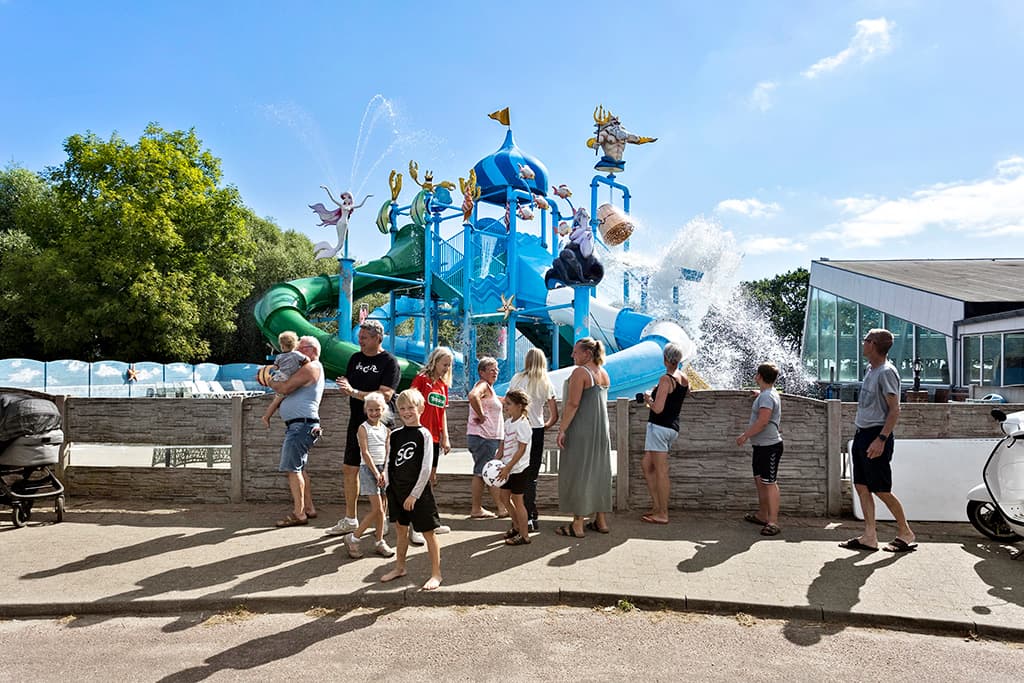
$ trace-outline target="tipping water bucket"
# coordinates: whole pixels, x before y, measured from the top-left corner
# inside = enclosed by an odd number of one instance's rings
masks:
[[[599,228],[603,242],[609,246],[618,246],[627,240],[635,229],[627,214],[620,209],[607,203],[601,205],[596,212],[599,223]]]

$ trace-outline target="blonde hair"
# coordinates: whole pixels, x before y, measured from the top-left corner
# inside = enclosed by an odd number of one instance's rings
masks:
[[[293,351],[298,343],[298,335],[293,331],[288,330],[283,332],[278,335],[278,340],[279,348],[284,352]]]
[[[380,420],[385,421],[390,417],[390,411],[386,399],[380,392],[370,392],[365,395],[363,400],[364,406],[364,412],[367,405],[371,403],[376,403],[380,405],[382,409]]]
[[[446,385],[450,387],[452,383],[452,368],[454,364],[454,353],[449,347],[439,346],[431,351],[426,360],[425,366],[420,373],[430,379],[441,379]],[[440,360],[445,357],[450,358],[452,362],[448,367],[444,376],[437,376],[437,367]]]
[[[524,362],[524,370],[515,376],[525,379],[527,392],[531,396],[546,399],[554,389],[547,374],[547,357],[540,348],[532,348],[527,351]]]
[[[592,354],[595,365],[599,366],[604,363],[604,347],[601,341],[590,337],[585,337],[575,342],[578,344],[584,349],[588,351]]]
[[[425,400],[423,396],[418,390],[409,388],[398,394],[396,401],[396,405],[408,404],[416,407],[419,412],[422,412],[425,405]]]

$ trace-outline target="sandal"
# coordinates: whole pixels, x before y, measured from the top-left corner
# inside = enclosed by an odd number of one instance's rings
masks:
[[[592,520],[585,523],[585,528],[602,534],[608,534],[611,530],[608,528],[600,528],[597,524],[596,520]]]
[[[767,522],[758,518],[755,513],[750,512],[744,515],[743,519],[747,522],[761,526],[766,526]]]
[[[562,526],[558,527],[555,531],[556,535],[567,537],[578,538],[585,538],[585,534],[577,534],[571,524],[567,526]]]
[[[515,527],[510,527],[507,531],[504,536],[505,539],[511,539],[519,535],[519,533]]]
[[[763,536],[775,536],[781,533],[781,529],[778,525],[771,523],[766,523],[763,527],[759,533]]]
[[[289,514],[288,516],[276,522],[276,528],[283,528],[304,525],[308,524],[308,518],[302,519],[298,518],[293,514]]]
[[[528,544],[532,541],[518,534],[513,537],[505,539],[505,544],[511,546],[519,546]]]

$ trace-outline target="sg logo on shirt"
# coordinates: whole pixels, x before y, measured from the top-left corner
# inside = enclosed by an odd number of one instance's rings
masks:
[[[408,442],[399,447],[395,460],[395,466],[398,467],[415,456],[416,446],[415,442]]]

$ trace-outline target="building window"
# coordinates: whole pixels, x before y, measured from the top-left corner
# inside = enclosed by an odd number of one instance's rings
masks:
[[[818,299],[819,339],[818,337],[819,376],[820,380],[833,381],[839,378],[836,374],[836,338],[837,296],[826,292],[820,292]]]
[[[916,340],[915,338],[916,357],[922,361],[921,382],[949,384],[950,380],[949,366],[947,360],[947,349],[946,336],[938,332],[926,328],[915,326]]]
[[[886,328],[892,333],[894,338],[893,345],[889,352],[888,357],[896,368],[902,381],[911,381],[913,377],[913,363],[914,357],[913,340],[913,325],[908,322],[894,316],[886,314],[885,318]]]
[[[962,378],[962,382],[964,386],[981,384],[981,336],[964,336],[962,339],[962,355],[963,361]]]
[[[1003,385],[1024,385],[1024,331],[1004,334],[1003,344],[1004,356],[1004,370]]]
[[[872,308],[860,304],[859,309],[859,321],[860,329],[859,336],[861,341],[871,329],[883,328],[883,316],[881,312]],[[862,379],[867,372],[868,364],[866,360],[861,353],[860,360],[860,374],[858,379]]]
[[[857,304],[842,298],[838,298],[838,314],[837,325],[838,339],[837,343],[838,379],[843,382],[855,382],[860,379],[859,370],[859,363],[862,356],[862,348],[861,337],[858,331],[858,317]]]
[[[802,342],[802,355],[806,374],[816,379],[820,379],[818,371],[818,323],[817,306],[818,292],[817,288],[810,288],[804,336]]]
[[[982,336],[982,369],[981,384],[984,386],[997,386],[1002,384],[1001,371],[1001,359],[1002,355],[1001,342],[1001,335],[997,334]]]

